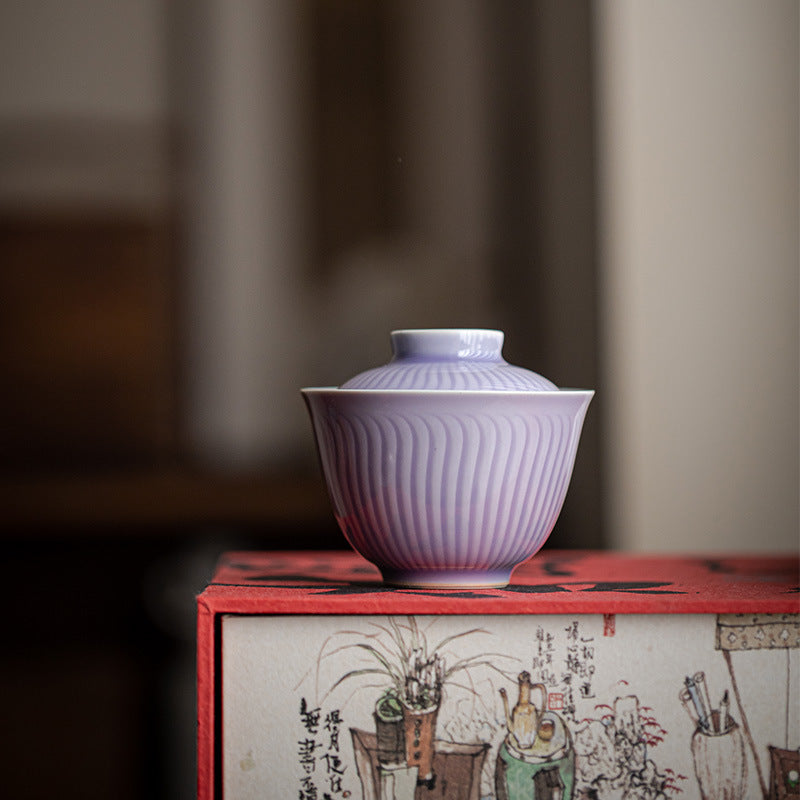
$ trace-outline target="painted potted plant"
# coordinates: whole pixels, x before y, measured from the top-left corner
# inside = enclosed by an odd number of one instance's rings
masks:
[[[488,631],[476,628],[447,636],[431,647],[426,634],[412,615],[402,623],[389,616],[386,626],[374,623],[379,632],[368,637],[371,641],[346,644],[327,655],[357,648],[369,655],[373,664],[351,670],[337,679],[330,691],[346,681],[360,676],[380,675],[388,679],[388,685],[376,704],[374,716],[378,735],[380,759],[390,759],[393,752],[399,752],[401,740],[405,764],[418,767],[418,782],[432,786],[434,781],[433,762],[437,718],[445,687],[459,673],[478,666],[486,666],[504,675],[490,660],[494,654],[479,654],[457,660],[444,650],[456,640]],[[399,727],[402,723],[402,741]],[[469,691],[470,687],[460,686]]]

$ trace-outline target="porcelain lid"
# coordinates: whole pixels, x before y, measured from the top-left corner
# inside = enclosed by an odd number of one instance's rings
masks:
[[[502,357],[503,332],[498,330],[474,329],[417,329],[394,331],[390,334],[393,356],[388,364],[362,372],[341,385],[341,389],[378,390],[396,389],[529,392],[534,391],[557,391],[558,387],[549,380],[530,370],[508,364]]]

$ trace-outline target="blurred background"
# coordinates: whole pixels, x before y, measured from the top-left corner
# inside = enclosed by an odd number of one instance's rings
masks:
[[[666,551],[784,553],[798,548],[798,305],[798,126],[800,21],[797,0],[681,0],[677,2],[491,0],[5,0],[0,9],[0,495],[6,613],[2,649],[4,794],[17,798],[190,798],[194,792],[194,599],[223,549],[347,547],[330,514],[298,388],[336,383],[389,358],[388,332],[397,327],[496,327],[506,331],[505,357],[567,386],[595,389],[567,502],[548,546]]]

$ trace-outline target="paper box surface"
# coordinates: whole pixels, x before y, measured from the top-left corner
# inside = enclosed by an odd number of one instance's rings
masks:
[[[545,551],[517,569],[506,589],[430,590],[383,587],[377,570],[354,553],[228,553],[198,604],[198,787],[201,800],[267,798],[397,800],[556,798],[650,800],[717,798],[800,798],[798,751],[800,743],[800,601],[797,557],[664,557]]]

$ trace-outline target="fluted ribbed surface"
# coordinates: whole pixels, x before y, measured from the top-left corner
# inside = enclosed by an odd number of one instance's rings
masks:
[[[308,398],[325,476],[338,521],[353,548],[385,570],[402,573],[429,570],[489,570],[512,567],[537,551],[551,533],[566,494],[590,392],[521,396],[496,406],[494,397],[460,396],[459,402],[407,403],[385,391],[377,402],[364,402],[365,393],[332,390],[329,397]]]
[[[365,371],[342,385],[342,389],[367,389],[371,390],[390,389],[527,391],[550,391],[558,388],[545,378],[528,370],[504,363],[472,361],[460,362],[413,362],[395,363]]]

